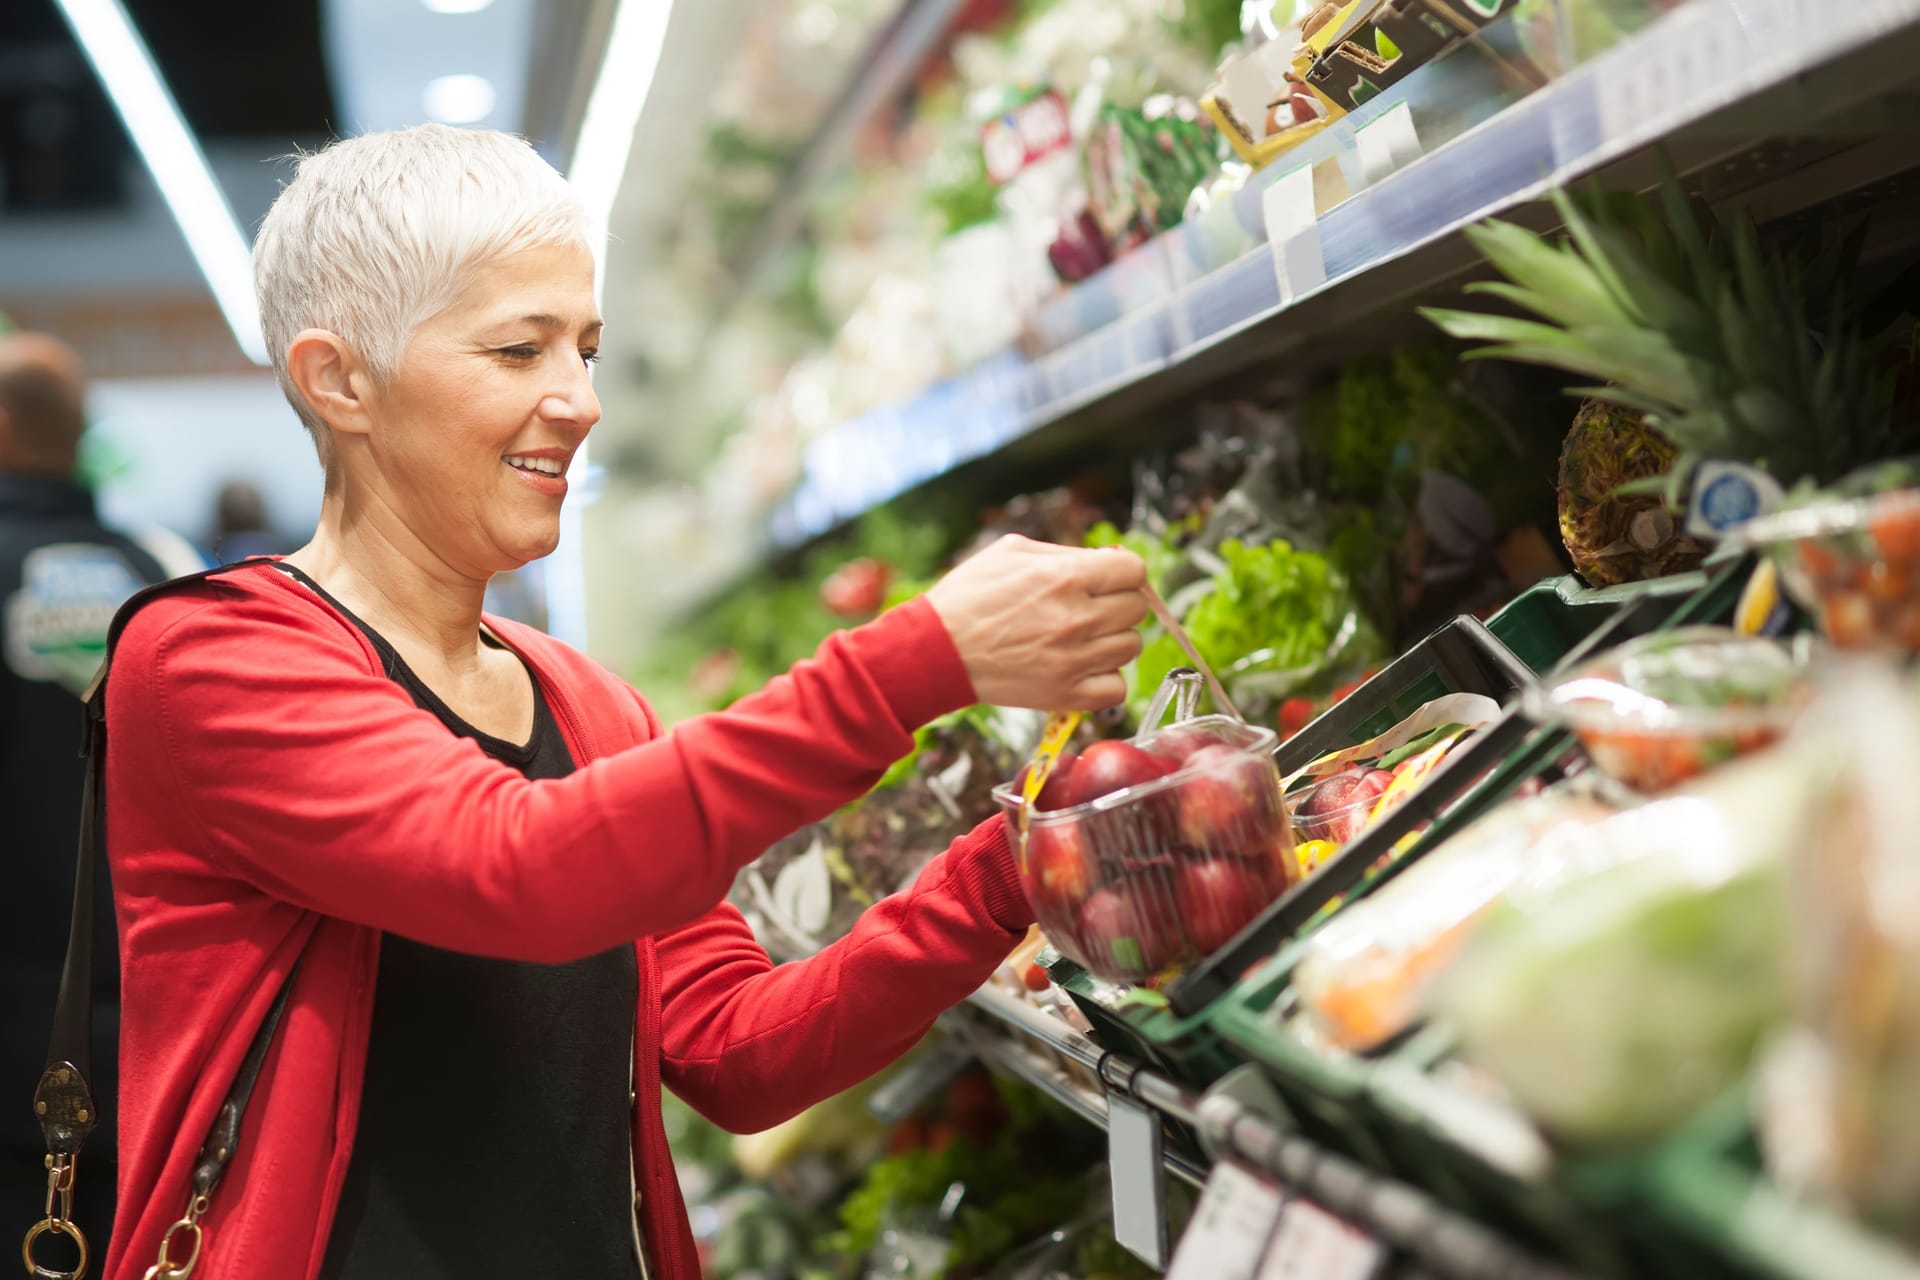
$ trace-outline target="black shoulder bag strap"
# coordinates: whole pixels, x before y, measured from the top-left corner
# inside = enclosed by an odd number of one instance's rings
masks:
[[[90,1089],[93,1003],[94,877],[104,844],[101,824],[104,802],[106,684],[114,646],[133,614],[160,595],[225,571],[223,567],[167,581],[134,594],[120,609],[111,624],[105,657],[85,698],[86,729],[82,756],[87,760],[69,940],[58,994],[47,1063],[35,1093],[34,1108],[47,1147],[46,1216],[34,1223],[23,1241],[22,1255],[29,1274],[42,1280],[81,1280],[90,1265],[89,1243],[71,1217],[77,1157],[100,1117]],[[296,961],[253,1041],[196,1160],[191,1200],[183,1217],[168,1229],[155,1264],[146,1271],[146,1280],[185,1280],[198,1262],[204,1238],[200,1222],[237,1146],[241,1122],[299,969]],[[78,1261],[71,1271],[45,1267],[34,1260],[34,1245],[43,1235],[68,1235],[78,1248]],[[176,1260],[170,1253],[178,1246],[187,1254]]]

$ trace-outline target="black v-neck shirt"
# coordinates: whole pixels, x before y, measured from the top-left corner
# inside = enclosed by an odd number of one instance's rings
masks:
[[[386,932],[382,941],[357,1135],[321,1274],[324,1280],[520,1280],[531,1275],[633,1280],[640,1276],[631,1159],[631,1068],[638,979],[634,949],[626,945],[570,964],[546,965],[458,954]],[[293,566],[277,564],[357,625],[380,655],[387,674],[456,735],[473,739],[485,753],[535,779],[563,778],[576,764],[536,679],[533,731],[525,744],[488,736],[456,715],[415,675],[389,643]]]

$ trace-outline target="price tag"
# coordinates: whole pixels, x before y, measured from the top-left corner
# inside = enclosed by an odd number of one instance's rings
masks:
[[[1272,1184],[1228,1161],[1216,1164],[1166,1277],[1170,1280],[1256,1280],[1282,1210],[1283,1193]]]
[[[1113,1201],[1114,1234],[1117,1242],[1156,1269],[1165,1268],[1168,1257],[1168,1235],[1162,1125],[1158,1114],[1114,1093],[1108,1093],[1109,1166]]]
[[[1383,1245],[1308,1202],[1297,1199],[1288,1202],[1281,1213],[1279,1223],[1257,1275],[1257,1280],[1374,1280],[1385,1263],[1387,1252]]]
[[[1364,182],[1370,186],[1420,157],[1422,149],[1414,124],[1410,102],[1402,101],[1397,103],[1384,114],[1355,131],[1355,144]]]
[[[1280,302],[1283,307],[1326,284],[1327,276],[1318,223],[1313,166],[1307,165],[1290,171],[1262,192],[1262,211],[1278,280]]]

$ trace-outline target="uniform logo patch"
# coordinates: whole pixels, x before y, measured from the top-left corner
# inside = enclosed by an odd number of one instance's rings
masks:
[[[5,662],[23,680],[56,681],[78,696],[83,694],[104,656],[111,622],[120,605],[145,584],[125,558],[113,548],[83,543],[65,543],[36,548],[22,560],[22,586],[4,602]]]

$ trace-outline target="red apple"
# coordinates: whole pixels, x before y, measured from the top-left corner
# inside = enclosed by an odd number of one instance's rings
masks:
[[[1086,902],[1079,915],[1079,934],[1090,970],[1111,980],[1138,980],[1150,977],[1165,967],[1179,952],[1179,935],[1172,907],[1153,886],[1139,886],[1131,883],[1101,888]]]
[[[1148,753],[1161,760],[1180,765],[1202,750],[1224,745],[1226,740],[1218,733],[1206,727],[1187,724],[1176,724],[1154,735],[1143,747]]]
[[[1181,868],[1177,890],[1178,914],[1187,938],[1201,954],[1211,954],[1232,939],[1274,899],[1274,890],[1257,869],[1230,859],[1212,859],[1187,863]]]
[[[1322,837],[1338,844],[1346,844],[1357,838],[1370,822],[1378,799],[1392,784],[1395,775],[1386,770],[1370,769],[1357,774],[1340,807],[1324,819],[1326,834]]]
[[[1080,825],[1072,820],[1031,823],[1027,835],[1027,861],[1024,881],[1032,907],[1039,916],[1063,915],[1069,919],[1093,888],[1093,869]]]
[[[883,605],[892,574],[890,566],[873,558],[861,558],[843,565],[824,581],[819,592],[821,601],[830,612],[842,617],[865,617],[878,613]]]
[[[1170,772],[1167,764],[1128,742],[1119,739],[1093,743],[1082,752],[1067,789],[1069,806],[1084,804],[1117,791],[1158,779]]]
[[[1372,774],[1381,772],[1356,764],[1320,781],[1301,798],[1294,810],[1302,839],[1343,844],[1352,840],[1373,810],[1373,801],[1387,788],[1378,781],[1368,781]],[[1393,781],[1389,772],[1385,781]]]
[[[1035,800],[1035,811],[1052,811],[1071,807],[1068,797],[1070,790],[1070,780],[1078,763],[1078,756],[1072,752],[1061,752]],[[1031,768],[1030,764],[1022,767],[1013,784],[1013,794],[1017,797],[1023,796],[1027,779]]]
[[[1287,832],[1281,831],[1265,846],[1253,853],[1248,860],[1267,881],[1275,897],[1285,892],[1301,879],[1301,868],[1292,841]]]
[[[1223,745],[1203,749],[1190,759],[1179,787],[1179,834],[1186,843],[1209,853],[1245,852],[1261,848],[1272,839],[1283,819],[1279,782],[1272,763],[1263,756]]]

